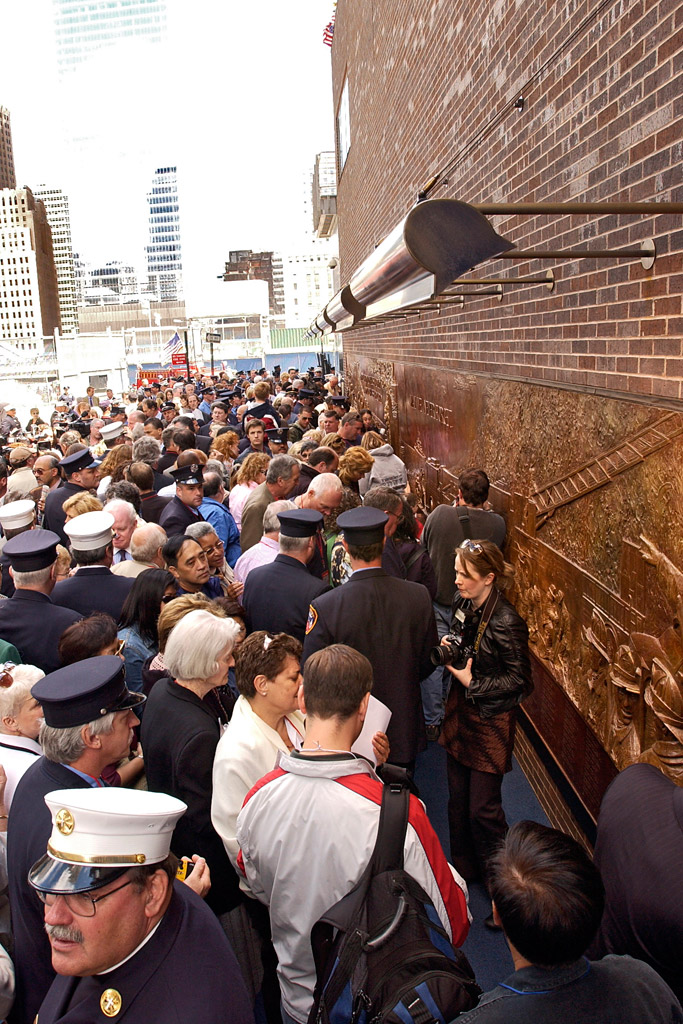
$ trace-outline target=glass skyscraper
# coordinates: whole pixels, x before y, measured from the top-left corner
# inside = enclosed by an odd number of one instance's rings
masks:
[[[177,179],[177,167],[159,167],[154,174],[151,191],[147,195],[149,207],[149,243],[147,247],[147,268],[149,289],[161,300],[183,299],[180,221]]]
[[[142,39],[154,43],[162,41],[166,35],[166,0],[53,0],[57,64],[59,71],[63,73],[79,65],[97,50],[130,39]]]

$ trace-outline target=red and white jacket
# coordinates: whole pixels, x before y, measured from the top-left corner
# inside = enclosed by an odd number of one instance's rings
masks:
[[[311,927],[330,907],[354,887],[370,859],[376,839],[383,786],[368,762],[349,753],[328,755],[279,754],[278,766],[249,791],[237,821],[238,863],[254,896],[269,906],[273,939],[279,962],[278,972],[284,1008],[296,1021],[306,1022],[311,1007],[315,983],[315,971],[310,942]],[[420,801],[412,795],[404,851],[404,868],[421,885],[432,900],[443,925],[457,947],[466,939],[470,921],[466,883],[446,861],[442,848]]]

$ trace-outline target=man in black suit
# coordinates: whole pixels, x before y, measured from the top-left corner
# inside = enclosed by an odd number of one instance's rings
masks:
[[[652,764],[638,763],[628,767],[615,778],[604,795],[598,820],[595,862],[601,873],[605,887],[605,909],[597,936],[588,952],[592,959],[608,954],[625,954],[648,963],[664,979],[679,999],[683,1001],[683,971],[681,965],[681,951],[683,947],[683,808],[683,790]]]
[[[68,540],[64,530],[66,514],[63,510],[63,503],[70,497],[81,492],[94,490],[98,482],[96,471],[101,462],[92,456],[89,450],[84,449],[62,459],[59,463],[67,481],[49,492],[46,498],[43,524],[44,528],[57,534],[61,544],[68,547]]]
[[[373,694],[390,708],[393,715],[387,731],[391,746],[390,762],[412,769],[417,753],[426,747],[426,737],[419,682],[433,670],[429,654],[437,642],[436,626],[430,596],[424,585],[389,577],[381,567],[386,513],[377,509],[360,507],[344,513],[336,519],[343,532],[343,544],[349,555],[353,572],[346,584],[316,598],[311,604],[303,652],[303,663],[316,651],[335,643],[347,644],[367,656],[373,667]]]
[[[216,424],[220,427],[228,425],[228,417],[230,410],[229,406],[219,400],[211,405],[211,420],[200,427],[199,436],[204,436],[211,437],[210,429],[212,424]]]
[[[134,583],[133,579],[113,575],[110,568],[113,558],[113,535],[114,517],[107,511],[85,513],[72,519],[65,528],[70,540],[72,555],[78,567],[74,575],[56,584],[53,594],[53,602],[65,608],[70,608],[84,616],[96,611],[106,613],[118,622],[124,602]]]
[[[0,601],[0,638],[14,645],[18,650],[24,663],[35,665],[48,674],[61,666],[58,647],[62,633],[72,624],[82,618],[82,614],[64,607],[57,607],[50,598],[55,586],[58,535],[47,530],[30,530],[7,541],[2,554],[8,559],[16,593],[9,599]]]
[[[101,656],[76,663],[47,675],[32,687],[32,694],[42,705],[45,722],[39,736],[43,754],[23,775],[14,794],[8,826],[8,863],[9,893],[14,935],[14,959],[16,975],[16,998],[10,1018],[12,1024],[31,1024],[54,977],[50,946],[43,924],[43,906],[27,879],[30,868],[45,853],[51,829],[51,815],[43,799],[50,791],[102,786],[101,774],[108,765],[119,761],[128,754],[133,728],[139,721],[133,710],[147,698],[126,689],[123,661],[115,656]]]
[[[277,514],[280,523],[279,542],[279,553],[273,562],[253,569],[248,575],[241,601],[247,616],[251,631],[264,630],[273,633],[284,632],[303,642],[309,607],[312,601],[331,588],[307,571],[307,565],[316,549],[318,532],[323,522],[323,514],[312,509],[297,509]]]
[[[140,492],[141,503],[140,516],[147,522],[159,523],[160,516],[171,499],[161,496],[154,490],[154,472],[150,465],[143,462],[133,462],[128,468],[126,475],[128,480],[136,485]]]
[[[196,455],[189,451],[179,454],[176,469],[170,471],[170,475],[176,480],[176,495],[171,499],[159,517],[159,523],[166,532],[168,537],[184,533],[188,526],[198,521],[205,521],[198,509],[203,500],[203,467],[195,461]]]
[[[208,436],[201,435],[197,433],[198,426],[197,422],[193,417],[185,416],[180,416],[174,421],[173,425],[176,429],[174,436],[174,443],[180,452],[191,449],[199,450],[208,455],[211,447],[213,439]]]

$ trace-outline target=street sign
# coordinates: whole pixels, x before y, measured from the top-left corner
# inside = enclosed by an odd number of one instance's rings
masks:
[[[221,341],[221,337],[220,333],[214,332],[207,332],[205,336],[205,340],[209,343],[218,343]]]

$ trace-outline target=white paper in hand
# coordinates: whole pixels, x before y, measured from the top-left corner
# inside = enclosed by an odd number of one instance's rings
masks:
[[[377,731],[386,732],[392,716],[390,709],[376,698],[370,695],[368,707],[362,730],[351,749],[355,753],[363,756],[376,766],[376,759],[372,745],[372,737]]]

